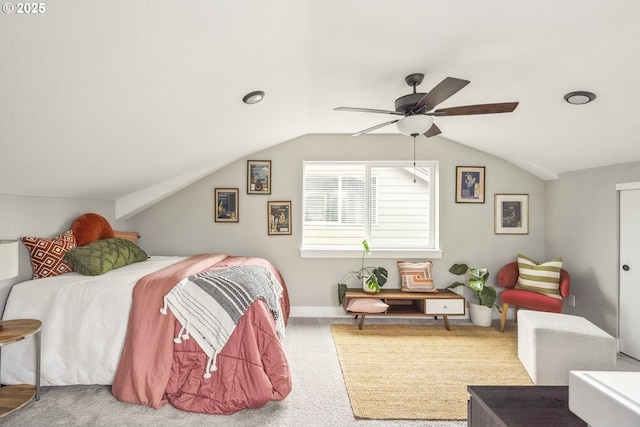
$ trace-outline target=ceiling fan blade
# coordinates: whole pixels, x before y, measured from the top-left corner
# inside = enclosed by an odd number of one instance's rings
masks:
[[[399,121],[399,119],[395,119],[397,120],[394,120],[377,125],[366,129],[351,135],[353,137],[359,136],[388,125],[393,124]]]
[[[345,111],[360,112],[379,113],[397,115],[403,115],[405,114],[394,111],[389,110],[371,109],[367,108],[349,107],[337,107],[333,109],[336,111]]]
[[[423,111],[430,111],[437,105],[444,101],[456,93],[470,83],[470,81],[451,77],[448,77],[443,80],[430,91],[417,103],[415,108],[423,108]]]
[[[432,124],[431,128],[424,133],[424,136],[428,138],[434,136],[435,136],[441,133],[441,131],[435,123],[433,124]]]
[[[435,111],[430,115],[437,116],[445,116],[468,115],[503,113],[513,112],[519,103],[517,102],[511,102],[509,103],[504,103],[484,104],[455,107],[440,109]]]

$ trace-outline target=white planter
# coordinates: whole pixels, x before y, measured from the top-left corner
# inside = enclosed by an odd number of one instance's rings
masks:
[[[367,284],[367,277],[363,277],[362,280],[363,288],[363,292],[367,293],[368,294],[376,294],[377,292],[370,289]]]
[[[471,322],[475,325],[487,327],[492,325],[492,312],[493,311],[491,307],[483,306],[473,302],[469,302],[469,306],[470,316]]]

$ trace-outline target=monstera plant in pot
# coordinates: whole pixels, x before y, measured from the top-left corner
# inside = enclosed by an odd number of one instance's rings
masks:
[[[347,281],[352,278],[356,278],[362,281],[363,292],[372,294],[379,293],[386,282],[388,277],[388,271],[383,267],[364,267],[364,258],[366,254],[370,254],[370,249],[366,239],[362,241],[363,250],[361,262],[361,267],[357,270],[346,272],[338,284],[338,300],[341,305],[347,288]]]
[[[455,282],[447,287],[451,290],[461,286],[465,287],[471,290],[475,297],[476,301],[469,301],[470,317],[473,324],[481,326],[490,326],[492,322],[492,311],[493,307],[500,308],[495,304],[496,298],[496,290],[492,286],[485,284],[489,276],[489,272],[487,268],[473,268],[469,267],[465,264],[454,264],[449,270],[452,274],[461,275],[468,274],[469,278],[467,283],[461,282]]]

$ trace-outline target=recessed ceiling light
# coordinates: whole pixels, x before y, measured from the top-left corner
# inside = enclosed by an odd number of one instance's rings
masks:
[[[588,103],[592,101],[596,98],[596,95],[590,92],[584,91],[575,91],[569,93],[564,96],[565,101],[571,104],[580,105]]]
[[[248,94],[243,97],[243,102],[247,104],[255,104],[259,102],[263,99],[265,95],[265,91],[255,91]]]

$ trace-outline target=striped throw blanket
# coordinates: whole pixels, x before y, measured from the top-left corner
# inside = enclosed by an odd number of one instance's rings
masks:
[[[192,336],[208,357],[204,378],[210,378],[210,372],[216,370],[216,357],[229,339],[240,319],[254,301],[261,299],[266,303],[274,318],[277,333],[281,340],[284,336],[284,324],[280,301],[283,290],[282,285],[271,272],[261,266],[237,266],[223,269],[203,272],[188,277],[179,282],[164,298],[164,307],[159,311],[166,315],[168,307],[182,326],[180,333],[174,340],[178,344]]]

